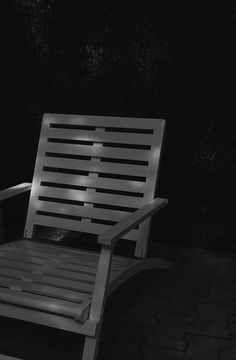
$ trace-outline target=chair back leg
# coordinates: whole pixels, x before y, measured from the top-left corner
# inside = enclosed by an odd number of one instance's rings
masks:
[[[100,336],[96,337],[92,337],[86,336],[85,339],[84,348],[83,353],[82,360],[96,360],[99,344],[99,340]]]

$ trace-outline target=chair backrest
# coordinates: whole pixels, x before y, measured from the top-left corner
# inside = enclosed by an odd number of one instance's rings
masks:
[[[27,239],[32,237],[34,226],[38,225],[95,234],[100,234],[129,214],[154,198],[165,121],[160,119],[128,118],[96,116],[49,114],[45,114],[43,119],[28,211],[24,235]],[[150,220],[146,220],[138,228],[129,232],[124,238],[131,241],[136,241],[135,255],[139,257],[145,257],[149,234]]]

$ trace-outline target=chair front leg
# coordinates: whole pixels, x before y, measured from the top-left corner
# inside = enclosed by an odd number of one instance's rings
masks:
[[[109,246],[103,246],[101,252],[98,264],[97,272],[92,300],[89,319],[93,320],[98,322],[97,332],[95,337],[86,336],[85,341],[83,355],[82,360],[95,360],[97,355],[102,325],[104,308],[106,299],[107,285],[109,278],[112,256],[112,248]]]

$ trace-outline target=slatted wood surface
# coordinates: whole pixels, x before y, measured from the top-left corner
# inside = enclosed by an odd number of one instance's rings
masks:
[[[92,252],[70,249],[55,245],[56,246],[25,240],[20,240],[0,246],[0,314],[3,315],[8,308],[12,307],[12,312],[16,315],[13,317],[36,322],[38,318],[42,324],[46,321],[46,325],[63,328],[70,331],[78,331],[78,325],[86,320],[88,316],[98,263],[99,254]],[[111,275],[110,279],[114,279],[118,274],[137,261],[133,259],[114,256],[112,262]],[[67,325],[63,324],[67,321]]]
[[[164,128],[164,120],[152,119],[143,119],[91,116],[85,116],[50,114],[45,114],[43,120],[28,212],[25,230],[25,238],[32,238],[34,226],[38,225],[79,231],[99,235],[132,212],[144,205],[154,197],[156,181]],[[134,229],[124,236],[125,239],[136,241],[139,249],[135,254],[140,257],[148,235],[149,220],[146,220],[138,229]]]

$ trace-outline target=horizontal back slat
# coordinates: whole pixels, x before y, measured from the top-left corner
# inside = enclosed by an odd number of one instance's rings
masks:
[[[58,278],[55,276],[36,274],[29,274],[28,272],[19,270],[2,268],[0,266],[0,276],[6,276],[11,277],[15,279],[21,279],[25,281],[31,281],[36,283],[48,285],[57,286],[67,289],[75,290],[90,293],[93,291],[93,285],[92,283],[84,282],[76,280],[67,280],[69,279],[63,280],[62,278]]]
[[[99,134],[94,131],[88,130],[89,131],[77,129],[67,129],[49,128],[48,133],[49,140],[54,138],[59,139],[64,139],[77,141],[92,142],[116,143],[121,144],[149,145],[152,145],[155,140],[152,135],[140,134],[129,134],[125,133],[111,132],[107,131],[102,134]]]
[[[142,198],[129,196],[112,194],[112,195],[108,194],[93,192],[68,189],[57,188],[53,187],[41,186],[38,195],[41,197],[52,197],[57,199],[61,199],[73,201],[77,201],[89,203],[100,204],[114,205],[121,206],[125,204],[125,206],[134,208],[138,208],[146,203]]]
[[[110,116],[108,117],[102,116],[82,115],[60,114],[45,114],[45,125],[52,124],[57,124],[78,125],[100,127],[128,128],[141,129],[149,129],[151,130],[157,126],[157,120],[148,118],[139,118],[139,119],[127,117],[114,117]],[[158,120],[160,122],[164,120]]]
[[[51,167],[63,169],[68,169],[84,171],[102,173],[117,174],[135,176],[148,176],[148,174],[150,169],[146,166],[135,165],[129,164],[130,165],[113,163],[99,162],[95,162],[83,160],[76,160],[61,158],[49,157],[45,157],[43,165],[46,167]]]
[[[143,161],[148,161],[150,153],[144,149],[139,149],[121,148],[120,146],[118,150],[116,147],[103,146],[99,147],[95,147],[92,145],[87,145],[71,144],[63,143],[49,142],[45,144],[45,152],[49,152],[61,154],[77,155],[86,156],[108,158],[115,159],[119,159]]]
[[[31,238],[33,233],[34,225],[48,226],[98,235],[129,214],[144,205],[154,197],[156,180],[164,128],[164,121],[155,119],[145,119],[74,115],[45,114],[43,120],[28,212],[25,230],[25,238]],[[137,242],[136,256],[141,256],[148,234],[149,223],[147,219],[138,229],[131,230],[124,238]]]
[[[66,229],[70,229],[74,231],[88,232],[92,234],[100,234],[106,231],[111,226],[107,225],[103,225],[95,223],[89,223],[89,227],[88,228],[88,223],[80,221],[67,219],[63,219],[54,217],[40,215],[36,215],[35,218],[35,224],[45,226]],[[131,230],[127,236],[124,236],[124,239],[132,240],[136,241],[137,236],[139,231],[135,230]]]
[[[117,222],[121,220],[130,214],[129,212],[105,209],[101,210],[100,208],[81,206],[77,205],[66,204],[66,207],[64,204],[47,201],[38,201],[37,203],[38,211],[48,212],[58,214],[62,214],[81,217],[86,218],[97,219]]]
[[[57,184],[65,184],[75,186],[86,186],[90,188],[107,189],[111,190],[113,189],[123,191],[133,192],[144,193],[145,187],[145,183],[142,181],[129,180],[119,179],[100,177],[87,176],[70,174],[66,174],[55,172],[43,171],[41,177],[41,181],[45,182],[49,182]]]

